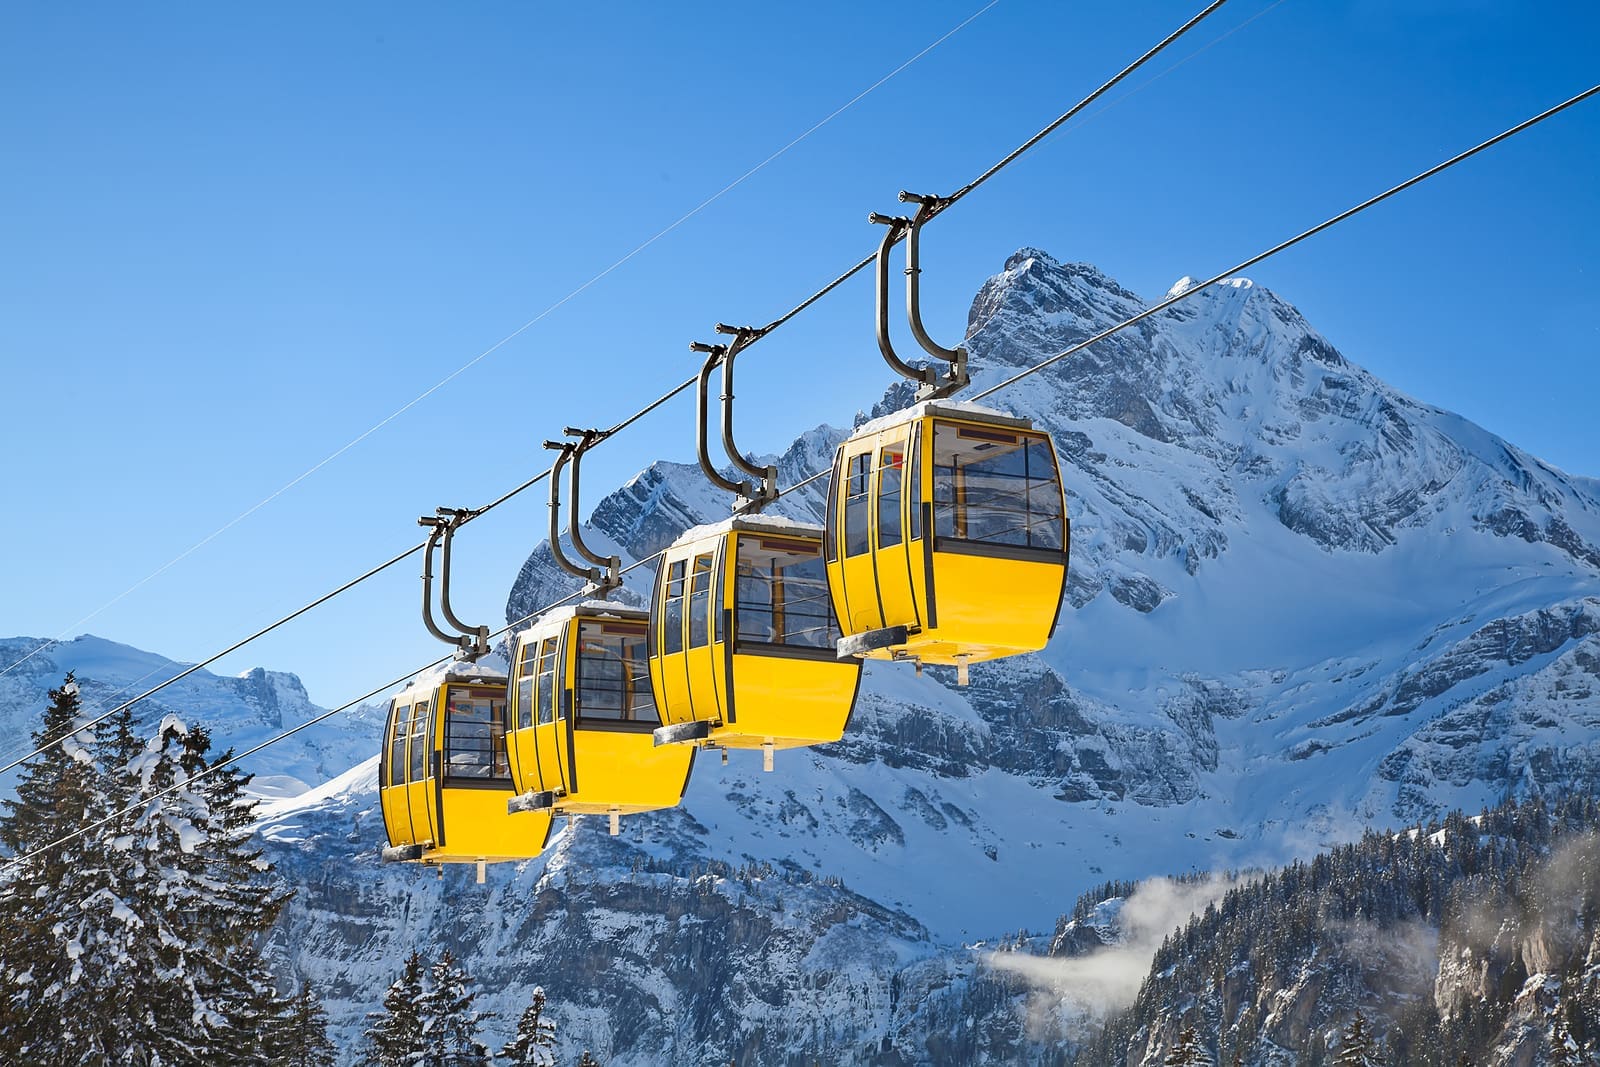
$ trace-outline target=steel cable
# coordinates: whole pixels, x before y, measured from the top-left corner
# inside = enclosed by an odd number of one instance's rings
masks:
[[[1119,73],[1096,89],[1051,123],[1042,131],[1014,150],[999,162],[989,168],[957,193],[944,201],[944,208],[969,193],[1065,123],[1141,67],[1223,5],[1227,0],[1214,0],[1209,5],[1165,38],[1157,45],[1123,68]],[[425,547],[423,542],[332,592],[317,599],[246,638],[192,666],[181,673],[138,696],[85,723],[80,729],[85,729],[93,726],[128,706],[156,693],[179,680],[256,640],[310,610]],[[745,345],[746,349],[768,334],[778,329],[831,292],[872,262],[877,257],[875,252],[854,265],[767,325],[758,330],[753,338]],[[632,425],[695,384],[698,378],[691,377],[668,391],[657,399],[602,433],[596,445]],[[547,477],[550,471],[544,471],[475,512],[461,524],[491,510]],[[45,744],[0,769],[3,773],[59,744],[69,734]],[[24,656],[24,661],[46,647],[48,643]],[[497,348],[516,336],[515,332],[497,344]],[[0,673],[11,670],[23,661],[19,660]],[[976,18],[976,14],[956,28],[959,29]],[[931,45],[906,65],[935,47]],[[471,362],[475,363],[495,349],[491,349]],[[524,326],[518,333],[532,325],[537,318]],[[952,29],[941,42],[956,31]],[[978,12],[987,11],[987,6]],[[462,372],[458,370],[451,377]]]
[[[1421,173],[1378,194],[1285,241],[1279,243],[1202,284],[1191,287],[1098,334],[1044,360],[979,394],[979,399],[994,394],[1090,345],[1134,324],[1223,279],[1371,207],[1599,93],[1598,84]],[[344,711],[405,681],[418,672],[413,671],[373,690],[351,702],[324,713],[205,770],[189,781],[202,778]],[[140,807],[185,787],[180,783],[12,860],[0,870],[0,877],[14,870],[17,866]],[[581,591],[562,598],[494,633],[491,638],[503,636],[515,627],[580,595]],[[658,559],[664,552],[657,552],[622,568],[623,574]],[[823,470],[784,490],[789,492],[815,481],[829,473]],[[437,666],[451,657],[445,656],[423,666],[418,671]]]

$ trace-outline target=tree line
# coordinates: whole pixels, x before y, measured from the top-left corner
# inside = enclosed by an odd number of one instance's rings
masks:
[[[224,763],[232,750],[213,756],[208,732],[169,715],[143,733],[128,707],[91,726],[76,678],[70,673],[49,700],[31,746],[40,751],[22,764],[14,798],[0,802],[0,984],[0,1063],[100,1067],[326,1067],[358,1057],[373,1067],[463,1067],[483,1064],[556,1067],[557,1047],[543,989],[536,986],[514,1037],[493,1055],[480,1038],[480,1026],[493,1015],[475,1009],[470,977],[448,951],[430,966],[413,952],[372,1020],[362,1048],[341,1055],[328,1036],[328,1015],[309,984],[274,974],[261,950],[291,895],[251,839],[256,801],[245,793],[252,776]],[[586,1049],[579,1067],[600,1067]]]
[[[1506,802],[1471,818],[1459,813],[1397,833],[1369,831],[1360,841],[1283,868],[1230,892],[1168,938],[1159,949],[1134,1005],[1076,1048],[1070,1062],[1087,1067],[1163,1052],[1172,1064],[1262,1063],[1288,1052],[1307,1067],[1329,1064],[1455,1067],[1522,1055],[1521,1063],[1588,1064],[1600,1062],[1600,846],[1600,801],[1581,796]],[[1298,1003],[1303,1019],[1285,1005]]]
[[[15,797],[0,804],[0,845],[9,857],[0,878],[0,1063],[166,1066],[230,1063],[251,1067],[324,1067],[335,1062],[324,1010],[308,986],[283,990],[261,954],[262,939],[289,898],[250,838],[254,801],[243,792],[252,777],[230,766],[199,776],[232,753],[212,759],[208,733],[168,714],[147,736],[140,733],[129,707],[90,727],[72,674],[51,692],[41,727],[31,738],[40,753],[23,763]]]

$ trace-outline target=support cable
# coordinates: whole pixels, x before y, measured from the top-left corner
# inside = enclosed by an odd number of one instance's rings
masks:
[[[982,398],[994,394],[1092,344],[1134,324],[1223,279],[1375,205],[1599,93],[1599,84],[1425,171],[1249,259],[1201,285],[1194,286],[1090,338],[1044,360],[978,395]],[[1,879],[21,864],[134,810],[181,789],[191,782],[255,754],[312,725],[318,724],[407,680],[415,671],[372,690],[355,700],[320,715],[213,766],[190,779],[52,841],[8,862],[0,871]],[[491,639],[506,635],[517,626],[581,594],[580,590],[525,616],[492,635]],[[652,554],[620,570],[626,573],[661,558],[665,551]],[[827,475],[822,470],[783,491],[791,492]],[[425,670],[443,663],[450,657],[442,657],[418,669]]]
[[[973,400],[981,400],[1016,384],[1022,380],[1170,307],[1370,208],[1600,93],[1600,85],[1596,85],[1496,135],[1257,254],[1136,314],[1025,369],[974,396]],[[783,489],[780,496],[809,485],[828,475],[831,471],[823,470]]]
[[[989,0],[982,7],[883,76],[641,243],[422,393],[206,537],[74,624],[73,629],[91,620],[312,475],[421,402],[629,262],[805,140],[996,6],[1000,0]],[[0,672],[2,676],[59,641],[60,637],[44,642]]]
[[[0,882],[27,862],[79,837],[177,792],[188,789],[196,782],[210,776],[300,732],[353,708],[405,682],[417,674],[448,662],[453,658],[447,654],[381,685],[350,701],[282,732],[244,751],[220,760],[194,775],[183,778],[166,788],[10,860],[0,867]],[[522,617],[490,635],[490,641],[509,634],[519,626],[585,593],[580,589]],[[622,575],[652,562],[664,555],[664,549],[621,569]]]
[[[1096,89],[1059,117],[1037,134],[980,175],[966,186],[950,197],[942,199],[937,209],[928,215],[929,220],[964,196],[974,190],[980,185],[1041,141],[1045,137],[1076,115],[1126,78],[1163,50],[1181,37],[1206,17],[1213,13],[1224,4],[1227,0],[1213,0],[1209,5],[1170,34],[1154,47],[1148,50],[1136,60],[1122,69],[1119,73]],[[85,723],[82,728],[88,728],[93,726],[128,706],[156,693],[186,676],[214,662],[218,659],[241,648],[255,640],[269,633],[309,610],[323,603],[354,585],[374,575],[380,571],[408,556],[423,549],[426,545],[425,541],[415,546],[402,555],[355,579],[331,593],[317,599],[306,606],[220,652],[193,666],[176,676],[160,684],[132,699],[118,706],[96,718]],[[767,325],[753,330],[750,338],[744,347],[748,348],[773,331],[779,328],[837,288],[850,278],[863,269],[874,262],[878,254],[876,250],[808,297]],[[604,432],[606,438],[610,437],[632,425],[678,395],[696,384],[697,378],[691,377],[669,390],[657,399]],[[448,381],[492,352],[525,330],[560,305],[558,304],[537,317],[484,353],[454,373],[429,391],[407,405],[407,408],[415,404]],[[547,476],[550,472],[546,471],[530,479],[504,495],[480,509],[479,514],[489,511],[530,487]],[[41,746],[20,759],[0,768],[0,774],[13,768],[31,758],[42,753],[60,742],[64,738],[58,738],[57,740]],[[4,670],[0,672],[1,676],[46,647],[52,642],[46,642]],[[994,5],[993,1],[955,29],[958,30]],[[906,65],[925,54],[933,47],[947,38],[957,30],[953,30],[937,42],[909,61]],[[642,246],[636,252],[609,268],[606,273],[618,266],[644,247]],[[584,288],[603,277],[603,274],[585,284]],[[903,233],[895,237],[896,243],[903,238]],[[570,295],[574,296],[583,290],[581,288]],[[786,151],[794,143],[798,143],[798,139],[784,149]],[[729,191],[734,185],[730,185],[723,192]],[[285,490],[296,483],[291,482],[289,486],[284,486]],[[700,206],[705,206],[712,201],[708,200]],[[755,171],[751,170],[744,177],[747,177]],[[905,68],[903,66],[893,73],[896,73]],[[317,467],[306,473],[311,474]],[[767,162],[776,157],[774,154]],[[738,181],[743,181],[743,176]],[[351,442],[352,446],[357,442]],[[680,223],[685,220],[679,219]],[[407,409],[403,407],[402,412]],[[307,476],[302,474],[301,478]],[[369,430],[368,435],[373,431]],[[830,120],[834,116],[829,116]],[[324,463],[329,461],[324,459]],[[279,493],[284,491],[279,489]],[[859,95],[856,99],[860,99]]]

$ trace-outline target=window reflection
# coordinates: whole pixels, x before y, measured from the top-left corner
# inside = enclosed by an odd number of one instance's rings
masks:
[[[1048,440],[1038,435],[939,424],[935,431],[934,480],[935,533],[940,537],[991,544],[1061,550],[1063,522],[1059,475]]]
[[[576,700],[579,720],[602,720],[659,723],[649,676],[645,626],[627,627],[612,623],[583,623],[579,629],[580,656],[577,663]]]
[[[505,710],[503,694],[488,688],[466,688],[451,686],[447,691],[444,769],[447,777],[487,780],[508,780],[510,776],[504,733]]]
[[[747,534],[739,538],[736,596],[737,637],[739,641],[824,649],[834,649],[839,635],[832,608],[820,543],[795,539],[766,538]]]

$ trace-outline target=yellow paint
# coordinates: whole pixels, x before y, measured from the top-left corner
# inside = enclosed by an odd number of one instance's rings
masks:
[[[780,555],[789,564],[820,553],[821,530],[774,523],[753,517],[732,520],[722,528],[673,545],[665,553],[654,597],[652,675],[666,723],[708,722],[712,725],[706,744],[737,749],[792,748],[840,740],[855,699],[860,675],[859,662],[837,660],[829,637],[821,647],[798,647],[784,642],[790,637],[764,640],[739,636],[741,629],[754,634],[754,620],[741,618],[738,600],[740,569]],[[685,576],[693,576],[698,561],[721,560],[714,572],[718,579],[708,591],[710,632],[703,641],[694,631],[693,583],[688,584],[677,643],[671,640],[668,625],[674,563],[682,563]],[[758,620],[771,632],[804,629],[801,612],[821,612],[822,622],[831,619],[830,603],[791,605],[782,599],[790,583],[776,580],[767,588],[774,599]]]
[[[907,642],[869,653],[876,659],[914,658],[926,663],[950,665],[988,660],[1043,649],[1051,632],[1065,586],[1070,533],[1052,442],[1017,420],[945,413],[908,417],[904,422],[848,440],[840,447],[831,488],[829,584],[847,636],[896,625],[908,628]],[[975,542],[979,534],[963,525],[982,506],[960,472],[951,479],[953,529],[928,544],[934,536],[935,428],[1012,440],[1006,447],[1047,446],[1062,548],[1057,552]],[[897,470],[904,488],[899,503],[899,544],[886,543],[884,477]],[[862,512],[869,517],[870,535],[867,549],[851,555],[851,519]]]
[[[687,784],[694,753],[679,746],[655,746],[652,730],[662,723],[651,708],[653,694],[645,668],[642,643],[648,617],[640,610],[617,606],[602,609],[586,606],[549,615],[519,637],[515,663],[520,665],[528,648],[548,639],[556,639],[558,692],[553,721],[536,725],[523,728],[522,691],[514,682],[510,718],[518,726],[510,745],[513,783],[517,793],[548,791],[556,795],[552,814],[634,813],[677,805]],[[605,719],[583,712],[578,684],[580,664],[590,671],[620,671],[617,689],[625,706],[637,703],[639,718],[630,721]],[[623,660],[604,648],[623,639],[639,639],[638,662]],[[543,816],[543,812],[512,815],[513,820]]]
[[[418,781],[392,781],[380,788],[380,804],[390,846],[422,844],[422,864],[497,862],[523,860],[539,855],[549,839],[551,816],[541,813],[524,818],[509,816],[505,805],[513,794],[510,780],[445,780],[441,790],[437,775],[443,763],[434,757],[443,749],[445,715],[434,715],[431,731],[418,735],[408,729],[402,743],[401,777],[411,779],[414,746],[423,777]],[[395,708],[409,708],[420,698],[430,710],[449,707],[449,684],[422,692],[407,690],[396,699]],[[391,762],[396,718],[392,713],[384,737],[382,773],[386,781],[395,768]]]

